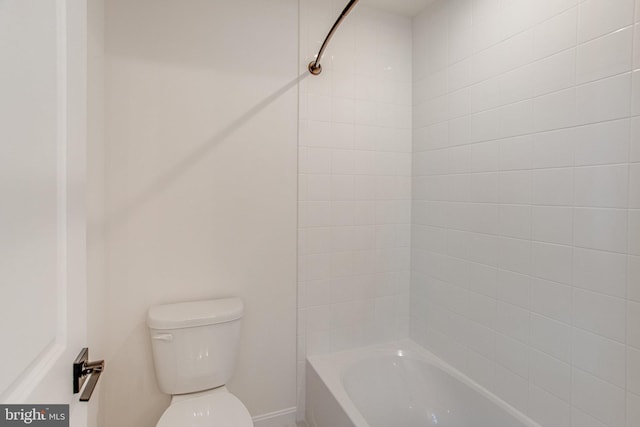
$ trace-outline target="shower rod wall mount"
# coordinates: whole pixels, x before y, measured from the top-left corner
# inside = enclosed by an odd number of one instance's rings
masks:
[[[308,66],[309,72],[313,75],[319,75],[322,71],[322,67],[320,63],[326,48],[333,35],[343,20],[348,15],[355,5],[360,0],[350,0],[332,27],[324,41],[317,56],[315,60],[311,61]]]

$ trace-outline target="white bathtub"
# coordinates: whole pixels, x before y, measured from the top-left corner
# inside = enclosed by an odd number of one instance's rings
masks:
[[[319,356],[310,356],[307,361],[306,417],[310,427],[422,427],[434,425],[445,427],[541,427],[409,339],[395,343]]]

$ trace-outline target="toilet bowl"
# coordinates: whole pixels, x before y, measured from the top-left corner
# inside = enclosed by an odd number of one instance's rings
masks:
[[[252,427],[253,423],[250,414],[244,405],[238,398],[228,391],[225,385],[234,372],[243,313],[243,304],[239,298],[222,299],[190,302],[155,306],[148,309],[147,324],[150,330],[155,370],[159,386],[162,391],[172,396],[171,403],[157,423],[157,427]]]
[[[229,392],[225,387],[220,387],[225,390],[217,390],[180,396],[182,399],[172,399],[171,404],[157,423],[156,427],[252,427],[253,423],[249,412],[239,399]]]

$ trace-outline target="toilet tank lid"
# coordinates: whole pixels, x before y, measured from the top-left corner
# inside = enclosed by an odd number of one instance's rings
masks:
[[[148,310],[147,321],[147,325],[153,329],[163,329],[163,330],[184,328],[208,325],[227,322],[239,319],[243,314],[243,302],[239,297],[232,298],[187,302],[153,306]]]

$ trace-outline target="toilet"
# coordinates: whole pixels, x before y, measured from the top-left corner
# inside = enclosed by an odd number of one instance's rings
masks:
[[[155,371],[159,386],[162,391],[172,396],[171,403],[155,427],[253,427],[252,419],[244,404],[224,387],[234,372],[243,313],[243,304],[240,298],[223,299],[189,302],[155,306],[148,309],[147,324],[150,330]]]

